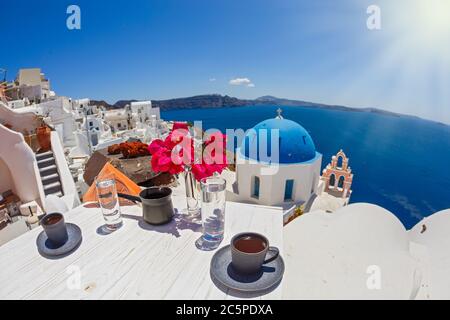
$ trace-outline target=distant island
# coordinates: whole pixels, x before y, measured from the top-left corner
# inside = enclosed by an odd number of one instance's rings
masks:
[[[376,113],[390,116],[414,118],[434,122],[436,121],[428,120],[412,115],[406,115],[375,108],[357,108],[338,105],[333,105],[323,104],[299,100],[295,100],[280,98],[268,95],[260,97],[256,99],[240,99],[235,97],[231,97],[227,95],[213,94],[200,95],[189,97],[179,98],[164,100],[152,100],[152,105],[159,108],[163,111],[182,109],[215,108],[230,107],[236,107],[254,105],[268,105],[293,106],[306,108],[325,109],[344,111]],[[126,105],[139,100],[120,100],[112,104],[102,100],[91,100],[91,103],[102,106],[107,109],[113,109],[124,108]],[[439,122],[435,122],[439,124],[446,125]]]

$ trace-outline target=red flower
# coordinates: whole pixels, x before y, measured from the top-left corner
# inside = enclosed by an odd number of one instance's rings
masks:
[[[199,181],[204,178],[209,177],[211,174],[209,170],[208,171],[208,166],[206,166],[203,164],[195,164],[193,165],[192,166],[192,172],[196,180]]]
[[[172,129],[172,131],[174,131],[178,129],[183,129],[189,131],[189,127],[187,123],[178,122],[174,122]]]
[[[216,172],[221,173],[223,169],[227,166],[226,151],[226,136],[219,132],[215,132],[210,134],[204,144],[205,150],[202,163],[198,164],[194,163],[194,146],[192,137],[189,134],[188,125],[184,123],[175,122],[173,128],[164,141],[159,139],[155,140],[149,145],[148,149],[152,156],[151,162],[154,172],[168,172],[172,174],[183,172],[186,166],[190,166],[196,180],[200,180],[210,176]]]
[[[149,152],[153,155],[153,154],[157,152],[161,149],[165,149],[167,148],[164,142],[165,141],[163,141],[159,139],[154,139],[148,147]]]
[[[152,168],[154,172],[168,172],[171,174],[176,174],[184,171],[183,163],[179,162],[175,163],[172,159],[172,154],[171,150],[165,149],[161,149],[161,150],[152,155],[151,164],[152,164]]]

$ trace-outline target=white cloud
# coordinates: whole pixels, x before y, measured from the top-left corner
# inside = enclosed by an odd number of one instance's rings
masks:
[[[210,78],[209,81],[211,82],[215,82],[216,80],[216,78]]]
[[[251,81],[250,79],[246,78],[234,78],[236,79],[231,79],[229,82],[230,85],[241,86],[253,87],[255,86]]]

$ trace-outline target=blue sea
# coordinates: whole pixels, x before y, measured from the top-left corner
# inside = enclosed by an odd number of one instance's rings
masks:
[[[349,163],[354,174],[353,191],[351,202],[367,202],[377,204],[393,212],[408,229],[412,227],[424,217],[440,210],[450,208],[450,126],[410,117],[398,117],[372,113],[343,111],[286,106],[282,108],[284,118],[296,121],[309,131],[314,141],[317,151],[323,154],[322,166],[325,167],[330,161],[332,156],[342,148],[350,159]],[[162,112],[162,117],[167,120],[193,121],[203,120],[203,129],[217,128],[224,132],[228,128],[236,128],[249,129],[259,122],[276,116],[277,106],[245,106],[245,107],[209,109],[187,109]]]

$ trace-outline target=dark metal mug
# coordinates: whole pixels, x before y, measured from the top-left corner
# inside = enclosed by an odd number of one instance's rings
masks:
[[[135,196],[121,193],[117,193],[119,197],[135,202],[142,202],[143,217],[144,221],[150,224],[155,225],[159,225],[167,223],[171,221],[173,217],[174,211],[171,197],[172,191],[169,187],[151,187],[145,189],[140,192],[139,196]]]
[[[53,245],[57,246],[61,246],[65,244],[68,240],[68,236],[67,229],[64,218],[63,214],[59,213],[51,213],[45,215],[40,222],[49,240]]]
[[[266,264],[276,259],[279,254],[279,250],[275,247],[269,247],[269,242],[267,238],[260,234],[252,232],[244,232],[236,235],[231,239],[231,243],[232,267],[238,272],[244,274],[253,274],[259,272],[264,264]],[[243,250],[239,245],[240,240],[246,241],[246,239],[254,240],[261,247],[255,246],[250,250]],[[266,257],[269,251],[271,255],[268,259]],[[247,249],[250,249],[251,245]]]

